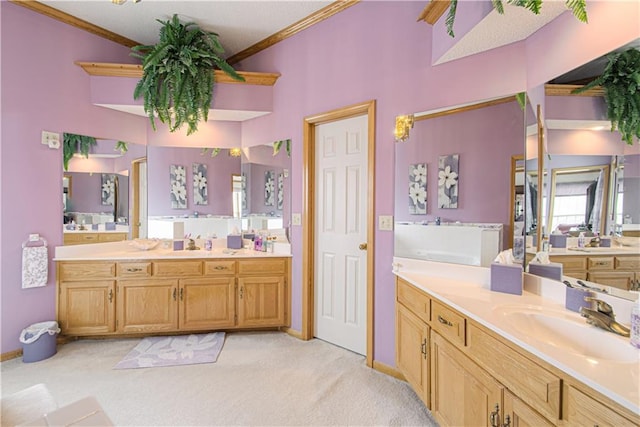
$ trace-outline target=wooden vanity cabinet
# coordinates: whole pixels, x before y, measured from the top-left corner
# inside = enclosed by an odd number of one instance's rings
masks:
[[[67,232],[63,234],[63,245],[74,245],[96,243],[114,242],[126,240],[128,239],[128,232],[123,232]]]
[[[442,426],[472,425],[477,426],[595,426],[627,426],[640,424],[640,417],[613,403],[601,395],[484,326],[468,318],[443,302],[398,277],[396,283],[396,366]],[[426,356],[421,351],[425,342],[429,344]],[[424,366],[424,359],[429,362],[428,368]]]
[[[640,287],[640,256],[632,254],[603,255],[594,253],[590,253],[582,255],[550,255],[550,262],[561,263],[563,266],[563,274],[567,276],[592,282],[615,287],[627,290],[638,290]],[[530,259],[534,255],[528,255]]]
[[[57,262],[57,316],[63,334],[75,336],[131,334],[288,326],[289,318],[287,306],[288,296],[286,283],[290,274],[289,260],[285,258],[249,259],[232,259],[190,260],[137,260],[116,262],[64,261]]]

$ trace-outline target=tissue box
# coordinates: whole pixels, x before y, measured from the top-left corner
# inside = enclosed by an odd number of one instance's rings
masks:
[[[492,263],[490,267],[490,290],[500,292],[518,295],[522,295],[523,283],[523,270],[522,265],[516,264],[504,264]]]
[[[544,264],[533,262],[528,263],[528,272],[537,276],[544,277],[554,280],[562,281],[563,269],[563,264],[559,263],[554,263]]]
[[[549,237],[549,244],[554,248],[566,248],[567,246],[567,236],[562,234],[550,234]]]
[[[607,237],[602,237],[600,240],[600,247],[611,247],[611,238]]]
[[[583,288],[578,288],[566,287],[565,307],[568,309],[579,313],[580,308],[582,307],[591,308],[591,302],[585,301],[584,297],[589,297],[593,295],[593,293],[587,289]]]
[[[241,235],[228,235],[227,238],[227,248],[230,249],[241,249],[243,244]]]
[[[114,222],[106,222],[105,225],[105,230],[108,231],[115,231],[116,229],[116,223]]]
[[[174,240],[173,243],[173,250],[176,251],[184,250],[184,240]]]
[[[92,224],[91,226],[91,230],[99,230],[99,224]]]

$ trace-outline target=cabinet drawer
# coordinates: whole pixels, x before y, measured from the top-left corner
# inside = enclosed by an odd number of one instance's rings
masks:
[[[549,261],[563,264],[563,270],[585,270],[587,267],[587,262],[586,257],[582,256],[551,256]]]
[[[613,270],[614,266],[614,257],[589,257],[587,262],[587,266],[588,270]]]
[[[286,270],[286,260],[281,258],[277,259],[246,260],[239,261],[239,274],[285,274]]]
[[[559,378],[497,339],[482,330],[474,324],[470,324],[468,341],[469,355],[516,395],[540,413],[552,421],[559,420],[560,412],[561,380]]]
[[[640,270],[640,257],[615,257],[615,270]]]
[[[465,345],[466,319],[457,313],[434,300],[432,303],[432,328],[438,332],[444,337],[456,344],[463,346]]]
[[[221,260],[219,261],[205,261],[204,266],[204,275],[209,276],[224,275],[235,274],[236,270],[236,261]]]
[[[131,277],[150,277],[152,272],[152,262],[127,262],[125,263],[118,263],[117,268],[117,275],[120,277],[130,278]]]
[[[203,263],[200,261],[162,261],[153,263],[152,272],[153,276],[158,277],[174,277],[197,276],[201,276],[203,272]]]
[[[621,426],[637,426],[638,424],[631,421],[625,418],[607,406],[599,402],[574,388],[570,386],[566,388],[566,407],[564,417],[570,426]]]
[[[92,262],[70,263],[63,263],[58,263],[58,272],[60,281],[74,281],[92,279],[110,278],[115,277],[116,267],[115,262]]]
[[[397,301],[402,304],[420,318],[426,322],[430,322],[430,298],[414,286],[398,278],[397,283]]]

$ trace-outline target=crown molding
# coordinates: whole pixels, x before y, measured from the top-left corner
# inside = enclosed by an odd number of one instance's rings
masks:
[[[122,77],[141,78],[143,74],[142,66],[135,64],[101,63],[76,61],[75,64],[81,67],[88,74],[94,76]],[[215,81],[219,83],[226,83],[241,84],[256,85],[273,86],[279,77],[280,73],[267,73],[255,72],[237,71],[237,73],[245,78],[245,81],[238,81],[232,78],[220,70],[214,70]]]
[[[11,2],[51,18],[101,37],[130,48],[140,44],[140,43],[119,35],[103,28],[73,16],[37,1],[29,0],[8,0]]]
[[[360,0],[338,0],[310,15],[278,32],[243,50],[229,57],[226,61],[231,65],[233,65],[300,32],[360,2]]]

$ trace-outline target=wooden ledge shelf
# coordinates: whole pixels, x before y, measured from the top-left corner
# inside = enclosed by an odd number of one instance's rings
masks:
[[[87,74],[95,76],[142,78],[142,65],[130,64],[106,63],[76,61],[75,64],[81,67]],[[220,70],[214,70],[215,80],[218,83],[226,83],[271,86],[275,84],[280,75],[279,73],[266,73],[256,72],[236,71],[245,78],[244,82],[235,80]]]
[[[589,96],[593,97],[600,96],[604,96],[604,89],[599,86],[593,88],[577,94],[572,93],[573,90],[583,87],[583,85],[559,84],[545,84],[545,94],[548,96]]]

